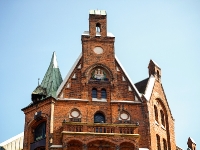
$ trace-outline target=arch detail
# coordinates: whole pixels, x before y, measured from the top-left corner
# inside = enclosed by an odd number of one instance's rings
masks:
[[[111,82],[113,79],[113,74],[111,70],[106,66],[102,64],[95,64],[87,68],[86,69],[83,73],[83,76],[85,76],[89,82],[89,78],[90,80],[92,70],[94,70],[96,68],[101,68],[105,70],[108,74],[108,76]]]

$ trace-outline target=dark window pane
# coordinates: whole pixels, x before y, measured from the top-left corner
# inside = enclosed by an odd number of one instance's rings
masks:
[[[107,97],[106,91],[107,90],[103,89],[101,91],[101,98],[102,98],[106,99]]]
[[[94,88],[92,90],[92,98],[97,98],[97,90],[98,89]]]
[[[40,124],[35,128],[35,141],[38,141],[46,137],[46,123],[44,122]]]
[[[96,113],[94,117],[94,123],[105,123],[105,116],[101,113]]]

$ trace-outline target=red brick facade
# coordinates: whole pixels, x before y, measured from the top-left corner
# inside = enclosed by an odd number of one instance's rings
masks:
[[[107,32],[107,23],[106,14],[102,14],[100,10],[100,13],[90,13],[89,20],[89,32],[84,32],[81,38],[82,42],[82,54],[70,72],[58,89],[56,98],[48,97],[23,109],[25,114],[24,145],[24,150],[41,149],[86,150],[95,150],[99,149],[106,150],[137,150],[140,148],[146,148],[150,150],[176,150],[174,127],[174,122],[161,82],[161,69],[152,61],[150,61],[149,68],[149,77],[144,84],[143,91],[139,89],[142,81],[135,85],[129,79],[119,62],[116,58],[114,48],[115,37],[111,34]],[[34,139],[36,132],[40,131],[37,128],[43,121],[46,126],[44,138],[41,134],[41,139]],[[99,32],[95,29],[99,27]]]

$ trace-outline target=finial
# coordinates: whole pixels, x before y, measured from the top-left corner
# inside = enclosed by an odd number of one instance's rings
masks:
[[[38,78],[38,85],[39,87],[39,82],[40,78]]]

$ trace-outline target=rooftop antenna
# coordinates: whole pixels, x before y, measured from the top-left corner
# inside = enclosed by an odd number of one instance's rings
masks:
[[[38,85],[39,87],[39,82],[40,78],[38,78]]]

